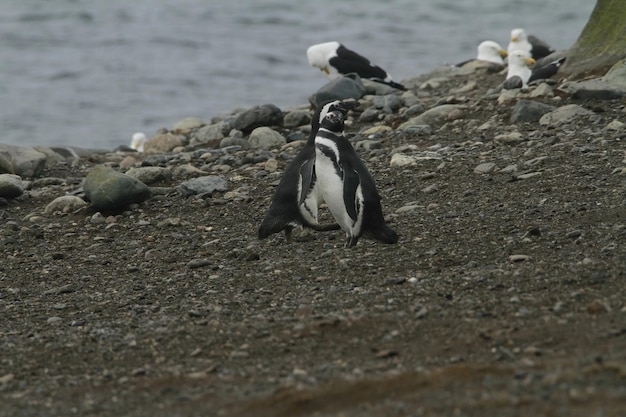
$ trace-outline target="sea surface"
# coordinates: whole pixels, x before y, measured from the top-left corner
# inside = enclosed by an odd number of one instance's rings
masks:
[[[181,118],[192,116],[210,121],[211,117],[238,108],[271,102],[284,109],[307,103],[307,97],[328,81],[320,71],[307,65],[306,50],[313,43],[337,40],[383,67],[397,80],[417,75],[442,65],[453,64],[475,56],[476,47],[482,40],[493,39],[506,48],[511,28],[522,27],[558,49],[568,49],[577,39],[595,4],[594,0],[371,0],[320,0],[303,2],[290,0],[2,0],[0,4],[0,143],[29,146],[73,146],[109,149],[129,143],[133,132],[144,131],[149,137],[160,127],[170,128]]]

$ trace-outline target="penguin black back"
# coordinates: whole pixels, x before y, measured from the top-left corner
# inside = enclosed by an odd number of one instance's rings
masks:
[[[381,199],[372,176],[350,143],[343,135],[343,116],[337,112],[332,112],[327,114],[321,124],[321,128],[315,140],[317,156],[316,163],[319,185],[325,200],[334,217],[346,233],[346,247],[353,247],[362,235],[366,235],[382,242],[392,244],[398,242],[398,235],[385,222],[380,203]]]
[[[344,101],[336,100],[324,104],[317,109],[312,118],[310,134],[306,144],[297,154],[286,169],[276,189],[270,206],[258,230],[258,238],[263,239],[272,234],[284,231],[288,241],[291,237],[291,231],[296,227],[307,227],[319,231],[339,230],[340,226],[336,224],[322,225],[317,224],[317,206],[309,214],[304,201],[314,185],[316,180],[314,169],[315,153],[315,137],[319,129],[321,121],[328,112],[338,111],[344,114],[358,105],[358,101]],[[316,201],[308,202],[315,205]],[[310,219],[305,218],[305,213]]]

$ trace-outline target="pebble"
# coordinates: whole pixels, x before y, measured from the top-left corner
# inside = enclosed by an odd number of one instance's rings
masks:
[[[487,174],[493,172],[496,167],[496,164],[492,162],[486,162],[480,164],[474,168],[474,173],[481,174]]]
[[[193,259],[187,263],[187,267],[191,269],[195,269],[204,267],[212,265],[212,263],[210,259],[203,258],[199,258],[197,259]]]

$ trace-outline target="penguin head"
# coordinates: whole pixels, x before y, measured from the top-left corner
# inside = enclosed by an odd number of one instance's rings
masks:
[[[347,100],[338,100],[330,101],[325,103],[320,107],[318,109],[314,115],[312,125],[314,126],[317,121],[318,126],[327,114],[334,111],[340,111],[344,117],[348,114],[349,111],[359,106],[359,100],[349,99]]]
[[[340,111],[331,111],[325,115],[321,122],[321,128],[327,129],[332,132],[339,133],[343,132],[344,128],[344,118],[345,120],[344,114]]]

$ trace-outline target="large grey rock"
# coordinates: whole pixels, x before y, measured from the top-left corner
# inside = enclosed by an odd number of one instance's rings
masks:
[[[538,122],[543,115],[556,109],[557,108],[540,102],[528,100],[520,100],[514,105],[510,119],[510,123],[527,122]]]
[[[204,126],[192,135],[190,142],[190,145],[194,146],[203,145],[207,145],[210,147],[214,148],[218,146],[220,141],[228,134],[228,130],[230,129],[230,125],[223,121],[221,121],[215,124]]]
[[[272,104],[263,104],[265,105],[255,106],[237,115],[232,124],[232,128],[240,130],[246,134],[258,127],[265,126],[272,126],[281,125],[283,120],[283,115],[281,110],[276,106]]]
[[[188,117],[183,119],[182,119],[175,123],[172,130],[184,130],[197,129],[207,124],[205,121],[199,118],[193,117]]]
[[[448,121],[454,120],[463,117],[463,110],[467,107],[463,105],[445,104],[433,108],[409,120],[398,127],[399,130],[405,130],[411,126],[422,125],[439,126]]]
[[[166,133],[155,136],[151,138],[145,143],[144,148],[144,153],[154,153],[159,154],[166,153],[171,151],[175,148],[179,147],[183,145],[183,140],[178,136],[170,133]]]
[[[220,141],[219,148],[224,148],[232,146],[239,146],[243,149],[248,149],[252,148],[252,146],[248,140],[243,138],[235,137],[230,137],[230,136],[225,138]]]
[[[8,199],[17,197],[23,194],[24,190],[24,185],[20,176],[12,174],[0,174],[0,197]]]
[[[540,118],[539,123],[542,125],[553,126],[557,126],[561,124],[570,122],[579,117],[585,116],[589,116],[594,114],[593,112],[575,104],[571,104],[560,107],[553,111],[545,114]]]
[[[397,112],[403,105],[403,101],[398,95],[392,94],[381,96],[374,96],[372,101],[374,106],[378,109],[382,109],[385,113],[390,114]]]
[[[251,146],[255,148],[260,148],[267,149],[278,146],[281,146],[286,143],[286,138],[279,133],[275,131],[268,127],[258,127],[252,131],[248,140]]]
[[[591,80],[577,81],[571,81],[562,84],[558,89],[569,94],[576,99],[585,99],[608,100],[618,99],[624,96],[626,94],[620,89],[615,87],[602,79],[589,79]]]
[[[7,160],[11,161],[13,169],[13,173],[23,177],[34,177],[39,175],[46,165],[47,157],[44,153],[40,152],[33,148],[29,147],[22,147],[11,145],[6,145],[2,144],[0,147],[0,154]]]
[[[620,90],[626,92],[626,59],[623,59],[615,64],[602,78],[602,80],[612,87]]]
[[[209,195],[216,191],[222,192],[229,190],[229,184],[226,178],[222,176],[213,176],[205,176],[192,179],[184,182],[179,185],[177,189],[183,196],[187,197],[193,195]]]
[[[50,203],[46,206],[44,212],[47,214],[53,214],[57,212],[68,213],[87,206],[87,204],[84,200],[77,196],[66,195],[57,198]]]
[[[147,185],[151,185],[162,181],[166,181],[171,180],[172,174],[170,170],[166,168],[162,167],[149,167],[142,167],[132,168],[127,171],[126,174],[137,179],[138,180]]]
[[[15,174],[14,170],[13,165],[10,159],[5,155],[1,153],[0,154],[0,174],[8,173],[9,174]]]
[[[150,190],[145,184],[133,177],[125,174],[120,173],[110,168],[99,165],[91,169],[84,180],[83,187],[86,197],[94,208],[98,210],[113,210],[125,207],[133,203],[138,203],[150,198],[151,194]]]
[[[292,128],[300,126],[307,125],[311,123],[311,116],[309,112],[304,110],[294,110],[287,113],[284,118],[283,123],[284,128]]]
[[[316,109],[323,103],[334,100],[342,100],[351,98],[357,100],[364,96],[366,90],[360,78],[357,74],[348,74],[335,79],[322,86],[320,89],[309,97],[309,101]]]

